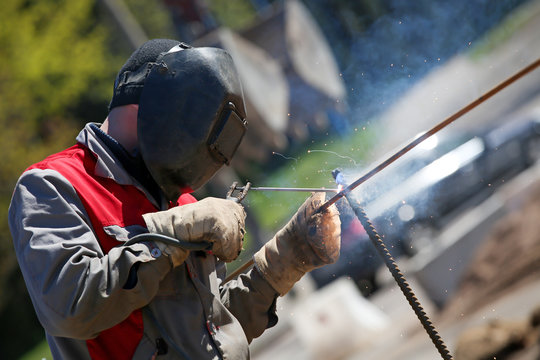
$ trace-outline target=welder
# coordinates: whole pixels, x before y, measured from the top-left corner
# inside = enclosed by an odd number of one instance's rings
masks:
[[[225,263],[234,260],[241,251],[244,233],[245,213],[241,204],[230,200],[210,197],[197,201],[191,193],[207,183],[222,166],[229,164],[248,127],[241,85],[232,58],[226,51],[216,48],[196,48],[171,39],[154,39],[145,43],[130,56],[117,75],[108,115],[102,123],[90,122],[81,130],[74,145],[31,166],[22,174],[15,187],[9,211],[9,222],[18,261],[39,320],[55,359],[249,359],[248,344],[276,322],[276,298],[287,293],[306,272],[336,260],[339,255],[340,234],[339,216],[334,206],[323,212],[316,211],[325,198],[322,193],[312,194],[285,226],[254,255],[255,268],[225,283]]]

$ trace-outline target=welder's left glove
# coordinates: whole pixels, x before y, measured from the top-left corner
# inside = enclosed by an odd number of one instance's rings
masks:
[[[286,225],[254,255],[255,266],[263,276],[280,295],[285,295],[304,274],[316,268],[335,262],[339,258],[341,235],[339,213],[335,205],[330,206],[327,210],[321,213],[314,213],[324,203],[324,193],[320,192],[310,196]]]

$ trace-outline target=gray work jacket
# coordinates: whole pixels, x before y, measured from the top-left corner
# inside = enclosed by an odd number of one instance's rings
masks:
[[[248,344],[275,321],[275,301],[277,294],[255,269],[223,285],[226,265],[210,254],[203,256],[190,255],[185,264],[172,270],[167,258],[151,252],[151,247],[143,243],[116,247],[105,254],[100,247],[85,209],[72,185],[58,172],[48,169],[33,169],[23,173],[16,185],[9,211],[9,222],[17,258],[38,317],[46,332],[47,339],[55,359],[90,359],[86,341],[125,319],[132,311],[143,308],[144,334],[135,351],[134,359],[150,359],[157,354],[156,341],[165,341],[168,345],[164,355],[162,346],[156,359],[249,359]],[[88,123],[76,138],[78,142],[88,147],[97,157],[96,173],[124,185],[132,184],[145,191],[119,164],[110,150],[99,139]],[[126,240],[138,232],[131,229],[113,226],[105,230],[120,240]],[[130,289],[124,289],[131,268],[137,263],[137,283]],[[167,203],[158,204],[147,192],[147,196],[159,209],[167,209]]]

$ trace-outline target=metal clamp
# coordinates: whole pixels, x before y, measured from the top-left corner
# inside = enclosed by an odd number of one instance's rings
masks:
[[[238,182],[233,182],[226,195],[226,199],[234,201],[238,203],[241,203],[244,198],[246,197],[248,192],[251,187],[251,183],[249,182],[243,187],[241,191],[238,191],[238,193],[235,197],[233,194],[238,188]]]

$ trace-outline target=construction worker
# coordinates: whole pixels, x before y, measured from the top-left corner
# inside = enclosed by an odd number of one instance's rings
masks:
[[[148,41],[132,54],[117,75],[108,116],[102,124],[88,123],[79,134],[75,145],[29,167],[17,181],[9,211],[9,223],[16,253],[29,293],[55,359],[249,359],[248,344],[276,323],[275,304],[277,296],[286,294],[305,273],[337,259],[340,245],[339,217],[335,206],[320,214],[315,211],[325,198],[321,192],[311,195],[283,229],[254,255],[255,268],[225,284],[225,262],[234,260],[241,251],[244,232],[245,212],[240,204],[227,199],[207,198],[197,201],[190,193],[203,185],[225,164],[230,162],[247,128],[242,90],[232,59],[226,51],[214,48],[194,48],[174,40],[156,39]]]

